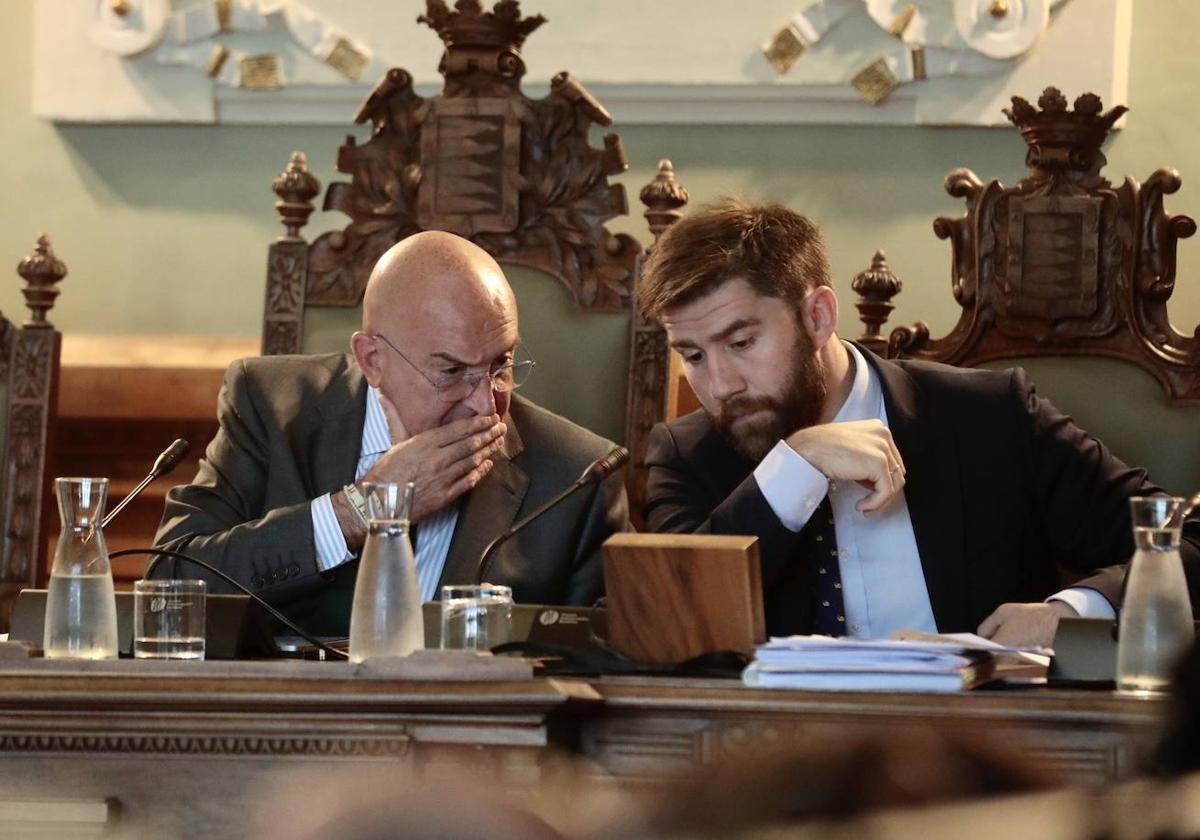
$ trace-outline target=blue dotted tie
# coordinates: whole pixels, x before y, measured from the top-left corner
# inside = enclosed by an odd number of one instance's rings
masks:
[[[813,616],[813,632],[818,635],[841,636],[846,634],[846,624],[834,520],[828,495],[813,514],[803,532],[808,541],[803,550],[808,559],[814,603]]]

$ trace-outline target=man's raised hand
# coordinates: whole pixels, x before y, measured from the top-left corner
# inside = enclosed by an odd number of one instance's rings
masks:
[[[507,427],[495,414],[460,419],[395,443],[363,477],[361,481],[406,483],[410,481],[415,483],[413,520],[418,521],[444,508],[475,487],[492,468],[492,457],[502,446]],[[403,427],[394,408],[387,399],[380,396],[393,441],[403,435]]]
[[[905,483],[905,467],[888,428],[878,419],[822,424],[801,429],[786,438],[788,445],[831,480],[855,481],[872,491],[855,505],[865,516],[883,508],[901,491]]]

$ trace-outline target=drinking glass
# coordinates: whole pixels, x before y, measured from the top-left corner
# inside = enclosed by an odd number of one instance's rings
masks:
[[[484,583],[477,585],[449,585],[441,588],[441,649],[463,649],[486,651],[509,640],[511,633],[512,607],[512,593],[510,587]]]
[[[141,659],[177,659],[196,660],[205,658],[205,616],[206,582],[201,580],[139,580],[134,583],[134,657]]]

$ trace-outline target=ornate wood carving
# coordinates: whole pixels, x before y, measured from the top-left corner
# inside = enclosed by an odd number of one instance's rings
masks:
[[[269,248],[262,346],[263,355],[300,353],[308,266],[308,245],[299,232],[315,208],[311,201],[320,191],[319,181],[309,173],[305,153],[296,150],[292,156],[287,167],[274,181],[272,187],[280,199],[275,205],[286,230]]]
[[[1075,99],[1073,111],[1057,88],[1047,88],[1035,107],[1017,96],[1005,112],[1026,140],[1029,175],[1010,189],[993,179],[985,184],[971,171],[957,168],[946,177],[947,193],[966,200],[967,210],[960,219],[937,218],[933,230],[952,245],[952,293],[963,310],[957,325],[943,338],[931,339],[925,323],[894,329],[889,340],[889,354],[969,365],[992,359],[1044,354],[1109,356],[1138,364],[1159,380],[1174,403],[1200,403],[1200,340],[1177,332],[1169,322],[1166,305],[1174,289],[1177,240],[1193,235],[1197,226],[1190,217],[1165,213],[1162,198],[1179,190],[1181,178],[1174,169],[1159,169],[1141,184],[1128,177],[1116,188],[1099,173],[1106,162],[1100,147],[1112,125],[1127,109],[1120,105],[1103,114],[1100,99],[1090,92]]]
[[[166,734],[162,733],[139,734],[33,733],[12,732],[0,734],[0,752],[111,754],[115,753],[157,755],[230,756],[319,756],[323,758],[359,757],[382,758],[398,758],[410,754],[411,741],[406,735],[390,732],[387,737],[348,737],[292,736],[284,735],[264,737],[243,734],[209,735]]]
[[[640,528],[645,524],[640,521],[645,499],[646,470],[644,459],[648,436],[655,423],[662,421],[667,415],[669,394],[670,354],[665,331],[659,325],[646,322],[631,299],[630,306],[632,328],[631,334],[630,371],[627,402],[626,445],[631,453],[631,463],[627,471],[627,488],[635,524]],[[641,190],[640,198],[647,208],[644,213],[655,242],[665,229],[683,216],[682,208],[688,203],[688,192],[677,182],[670,160],[661,160],[656,177]]]
[[[881,329],[894,307],[890,300],[901,291],[902,283],[891,271],[882,250],[877,250],[868,269],[855,276],[850,287],[860,296],[855,305],[866,328],[856,341],[880,355],[886,355],[888,341],[881,335]]]
[[[0,318],[0,374],[6,384],[7,420],[3,446],[3,485],[0,489],[0,512],[4,528],[0,538],[0,627],[7,630],[12,601],[19,589],[41,583],[40,559],[45,520],[52,513],[48,501],[47,465],[50,461],[48,428],[57,412],[57,390],[61,336],[46,318],[58,294],[57,285],[67,273],[66,266],[56,258],[47,236],[39,237],[34,253],[20,261],[17,270],[27,283],[22,290],[31,315],[22,328]]]
[[[633,328],[625,440],[636,457],[628,476],[634,511],[640,511],[644,484],[642,457],[649,428],[666,414],[670,362],[664,333],[633,313],[632,289],[643,251],[632,237],[607,231],[605,221],[628,212],[624,188],[607,180],[628,167],[619,136],[607,133],[602,150],[591,147],[587,135],[592,124],[610,126],[611,115],[570,73],[557,74],[545,99],[531,100],[520,91],[525,68],[520,52],[526,37],[546,21],[540,15],[522,19],[517,1],[503,0],[486,12],[480,0],[459,0],[452,11],[442,0],[427,0],[427,13],[418,19],[435,30],[447,46],[439,68],[446,81],[441,94],[427,100],[415,93],[411,73],[392,68],[359,109],[354,122],[373,126],[370,137],[362,146],[350,135],[339,149],[337,168],[352,180],[329,184],[323,209],[340,211],[352,219],[345,229],[323,233],[308,246],[300,234],[320,188],[299,151],[273,185],[286,233],[270,247],[262,345],[264,354],[300,352],[306,306],[358,307],[370,272],[381,255],[396,242],[423,229],[449,230],[472,240],[501,261],[534,267],[559,277],[586,311],[631,312]],[[669,160],[661,162],[658,178],[642,192],[648,223],[655,237],[679,216],[688,196],[674,179]]]
[[[502,261],[535,267],[558,277],[586,310],[621,311],[628,307],[640,247],[631,237],[606,231],[605,221],[628,212],[623,186],[608,183],[608,176],[622,172],[628,165],[618,136],[606,135],[603,150],[588,145],[590,125],[611,125],[611,116],[568,72],[554,77],[548,97],[532,101],[521,92],[520,81],[526,69],[519,53],[526,36],[546,21],[541,17],[521,18],[518,3],[504,0],[486,13],[480,0],[459,0],[452,12],[442,0],[427,0],[427,13],[417,19],[435,29],[447,46],[439,68],[446,81],[442,94],[427,100],[414,93],[410,73],[392,68],[364,103],[354,121],[372,124],[371,138],[361,146],[350,136],[338,152],[338,171],[351,175],[353,181],[330,184],[323,209],[342,211],[353,220],[344,230],[324,234],[312,243],[307,266],[306,305],[357,306],[373,264],[392,244],[422,229],[443,229],[467,237]]]

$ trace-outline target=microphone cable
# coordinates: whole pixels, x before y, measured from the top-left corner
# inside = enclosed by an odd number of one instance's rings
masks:
[[[338,649],[312,636],[239,581],[206,562],[178,551],[159,548],[128,548],[109,554],[110,560],[118,557],[144,555],[154,555],[147,566],[144,576],[148,579],[153,573],[162,559],[166,557],[189,562],[206,570],[228,583],[260,605],[274,618],[322,651],[348,660],[350,653]]]

